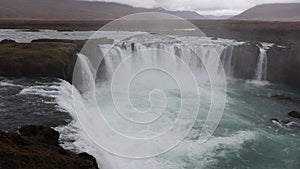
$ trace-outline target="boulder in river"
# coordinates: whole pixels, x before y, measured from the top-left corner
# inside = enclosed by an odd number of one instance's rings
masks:
[[[296,111],[292,111],[287,114],[291,117],[300,119],[300,112]]]

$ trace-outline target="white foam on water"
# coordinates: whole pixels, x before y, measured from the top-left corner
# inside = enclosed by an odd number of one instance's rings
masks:
[[[0,84],[0,86],[4,86],[17,87],[25,87],[22,85],[20,85],[8,82],[4,81],[1,81]]]
[[[19,94],[22,95],[39,95],[47,97],[51,97],[56,98],[58,96],[59,90],[60,89],[59,84],[55,83],[52,83],[54,84],[47,86],[49,85],[38,85],[25,88],[21,90]]]
[[[212,164],[217,163],[219,158],[225,158],[227,153],[234,152],[238,152],[242,147],[245,142],[252,141],[256,139],[256,133],[252,131],[239,131],[228,136],[224,137],[213,137],[207,142],[203,144],[199,144],[198,140],[190,140],[186,139],[176,147],[172,150],[162,155],[148,159],[144,159],[136,160],[119,157],[108,153],[104,151],[99,151],[99,148],[95,144],[91,142],[88,138],[80,129],[79,124],[75,121],[74,121],[68,125],[55,128],[61,135],[60,137],[61,145],[63,148],[77,152],[86,152],[94,156],[97,160],[99,167],[103,169],[141,169],[139,168],[148,169],[176,169],[185,168],[186,165],[190,165],[196,168],[202,169]],[[220,152],[216,152],[220,149],[224,149]]]
[[[247,79],[246,84],[251,84],[257,86],[266,86],[271,84],[271,83],[267,81],[257,80],[248,80]]]

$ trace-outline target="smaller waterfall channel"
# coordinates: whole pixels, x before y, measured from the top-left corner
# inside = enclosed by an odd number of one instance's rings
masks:
[[[265,43],[261,43],[261,45],[257,45],[259,48],[260,53],[257,60],[257,63],[255,71],[255,77],[254,79],[258,81],[266,81],[267,79],[267,50],[273,45],[271,44]]]

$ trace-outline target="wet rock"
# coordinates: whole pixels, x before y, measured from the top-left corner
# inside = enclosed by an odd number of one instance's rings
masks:
[[[248,42],[250,43],[245,43],[234,47],[233,51],[232,64],[232,69],[233,77],[243,79],[253,79],[253,78],[255,74],[255,68],[257,64],[257,59],[259,55],[259,49],[256,43]]]
[[[280,120],[276,118],[272,119],[271,118],[271,122],[279,126],[279,127],[283,127],[289,129],[295,129],[299,130],[300,129],[300,125],[297,123],[293,121],[287,120]]]
[[[281,101],[283,101],[295,103],[300,103],[300,101],[297,99],[290,97],[282,95],[278,95],[280,94],[276,95],[272,95],[271,98]]]
[[[267,52],[267,80],[273,83],[289,85],[289,86],[300,87],[300,76],[298,75],[300,71],[300,46],[298,45],[289,45],[285,47],[281,47],[277,45],[273,45]]]
[[[300,119],[300,112],[296,111],[292,111],[287,114],[291,117]]]
[[[281,95],[273,95],[270,97],[278,100],[283,100],[292,101],[293,99],[289,97]]]
[[[82,160],[80,164],[80,168],[82,169],[86,169],[97,168],[97,163],[96,159],[92,156],[86,153],[81,153],[78,155]]]
[[[24,126],[19,129],[19,131],[22,136],[33,137],[37,138],[42,142],[49,144],[56,145],[58,145],[59,133],[56,131],[50,128],[42,126],[28,125],[29,126]]]
[[[1,41],[0,44],[4,44],[17,43],[13,40],[9,39],[5,39]]]
[[[95,158],[90,155],[86,153],[76,154],[65,150],[61,148],[58,144],[58,140],[59,134],[51,128],[40,126],[31,126],[23,126],[19,131],[20,134],[16,133],[7,133],[0,131],[0,168],[6,169],[31,169],[35,168],[52,169],[54,168],[59,169],[97,169],[97,163]]]
[[[273,118],[275,119],[271,119],[271,122],[275,123],[280,121],[278,120],[280,119]]]

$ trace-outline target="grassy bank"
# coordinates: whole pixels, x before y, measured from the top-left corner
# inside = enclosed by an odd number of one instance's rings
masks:
[[[58,40],[38,40],[31,43],[18,43],[3,41],[0,44],[0,76],[8,76],[21,77],[25,76],[30,77],[55,77],[71,81],[73,70],[74,64],[77,58],[76,53],[79,52],[84,42],[82,41]]]

